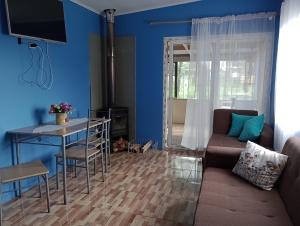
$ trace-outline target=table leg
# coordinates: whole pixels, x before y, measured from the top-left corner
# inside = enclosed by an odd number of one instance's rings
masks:
[[[107,162],[108,164],[108,147],[107,145],[108,141],[107,143],[108,135],[108,124],[106,121],[105,126],[105,172],[109,172],[108,171],[107,167],[108,168],[107,164],[108,166]]]
[[[16,165],[16,155],[15,153],[16,141],[17,143],[16,139],[16,135],[11,137],[12,147],[11,145],[12,151],[12,160],[13,160],[12,164],[15,165]],[[18,193],[17,189],[16,182],[13,182],[13,188],[15,193],[15,197],[18,197]]]
[[[2,201],[1,203],[2,197],[2,184],[0,180],[0,226],[2,226],[3,217],[2,210]],[[103,179],[103,175],[102,173],[102,177]],[[103,167],[102,168],[103,170]]]
[[[3,219],[2,207],[2,203],[1,201],[0,203],[0,226],[1,226],[4,224],[2,223]],[[0,202],[2,197],[2,185],[0,180]]]
[[[108,165],[111,166],[110,160],[111,162],[111,155],[110,157],[111,153],[111,148],[110,139],[109,136],[107,140],[108,150]]]
[[[62,137],[62,149],[63,165],[63,185],[64,199],[64,203],[66,206],[67,202],[67,191],[66,174],[66,150],[65,141],[65,137]]]
[[[19,164],[20,164],[20,144],[18,142],[18,138],[16,134],[15,136],[16,152],[16,163]],[[19,197],[22,197],[21,186],[21,182],[22,181],[18,180],[18,187],[19,193]]]

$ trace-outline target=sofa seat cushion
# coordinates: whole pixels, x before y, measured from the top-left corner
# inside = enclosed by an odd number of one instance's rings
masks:
[[[248,226],[283,226],[281,225],[292,226],[292,224],[277,190],[265,191],[255,187],[242,179],[233,174],[230,170],[210,167],[206,169],[203,178],[202,186],[195,217],[195,225],[200,226],[241,226],[239,225]]]
[[[241,151],[245,149],[246,145],[246,143],[238,141],[238,139],[222,134],[213,134],[210,139],[207,146],[206,155],[206,166],[210,166],[223,168],[227,168],[232,169],[235,165],[239,158]]]

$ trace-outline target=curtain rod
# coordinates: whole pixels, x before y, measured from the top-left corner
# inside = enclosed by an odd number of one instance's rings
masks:
[[[187,19],[189,20],[164,20],[150,21],[147,23],[151,26],[159,25],[172,24],[177,24],[192,23],[192,19]],[[271,12],[269,13],[258,13],[258,15],[260,14],[262,16],[261,18],[273,16],[275,16],[280,15],[276,12]],[[236,15],[239,16],[254,15],[256,14],[243,14],[241,15]],[[210,17],[213,18],[218,18],[216,17]],[[227,17],[229,16],[225,16],[223,17]],[[262,15],[265,14],[267,15]],[[200,18],[203,19],[205,18]],[[209,16],[208,18],[210,18]],[[257,17],[259,18],[261,17]]]
[[[188,23],[192,23],[192,20],[166,20],[162,21],[151,21],[150,20],[149,25],[153,26],[151,25],[155,25],[170,24],[177,24]]]

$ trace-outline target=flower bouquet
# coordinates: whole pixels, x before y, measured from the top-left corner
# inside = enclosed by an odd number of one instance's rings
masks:
[[[56,114],[56,124],[58,125],[62,125],[66,123],[67,115],[69,113],[72,111],[72,105],[67,103],[63,103],[63,102],[59,104],[52,104],[50,107],[49,114]]]

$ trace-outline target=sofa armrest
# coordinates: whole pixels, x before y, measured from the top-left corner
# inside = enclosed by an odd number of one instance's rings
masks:
[[[268,124],[264,124],[264,127],[261,135],[258,141],[258,144],[264,147],[268,148],[273,149],[273,130]]]
[[[242,142],[239,142],[238,139],[222,134],[212,134],[208,143],[206,150],[204,161],[204,167],[213,167],[231,169],[234,167],[239,158],[240,154],[245,147],[246,143]]]

